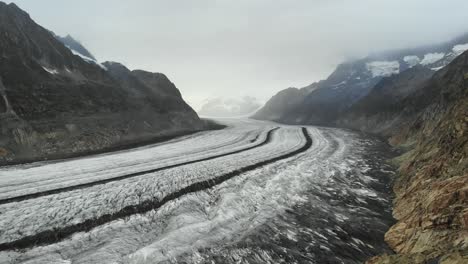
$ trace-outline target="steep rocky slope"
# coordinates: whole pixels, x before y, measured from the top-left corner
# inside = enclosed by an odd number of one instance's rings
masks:
[[[277,98],[267,103],[268,107],[259,111],[253,118],[268,120],[274,120],[285,123],[296,124],[334,125],[335,121],[352,106],[371,91],[375,85],[385,78],[405,71],[415,66],[419,66],[435,71],[442,68],[468,48],[468,34],[467,34],[445,43],[416,48],[384,52],[372,54],[363,59],[346,62],[338,66],[334,72],[326,79],[318,83],[316,87],[292,105],[288,105],[286,112],[283,106],[277,104]],[[282,92],[282,98],[297,98],[296,92],[289,89]]]
[[[372,259],[368,263],[468,263],[468,100],[468,51],[457,58],[447,67],[439,71],[419,89],[415,91],[399,104],[404,109],[411,108],[414,114],[407,126],[399,129],[391,135],[390,142],[396,145],[406,144],[413,142],[414,148],[399,158],[400,162],[400,176],[394,186],[396,196],[393,213],[398,222],[387,233],[385,239],[397,254],[389,256],[383,256]]]
[[[368,95],[364,97],[353,105],[344,113],[338,117],[336,123],[338,126],[345,127],[385,136],[390,136],[409,123],[416,113],[411,104],[403,104],[404,101],[415,92],[423,88],[425,84],[435,72],[422,66],[416,66],[402,72],[402,73],[383,78],[379,83],[375,85]]]
[[[7,4],[0,2],[0,93],[2,98],[0,105],[0,164],[46,158],[57,158],[104,150],[153,139],[203,129],[203,124],[193,110],[184,102],[175,86],[166,78],[160,76],[160,80],[153,83],[143,77],[133,77],[137,82],[126,81],[128,71],[122,71],[122,77],[92,60],[83,59],[81,55],[75,55],[49,31],[36,24],[28,15],[14,4]]]

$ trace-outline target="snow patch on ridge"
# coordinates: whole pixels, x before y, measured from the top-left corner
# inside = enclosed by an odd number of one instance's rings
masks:
[[[405,56],[403,59],[408,65],[410,68],[415,66],[421,62],[421,60],[418,56],[412,55],[408,56]]]
[[[468,50],[468,43],[465,44],[455,45],[452,50],[453,52],[456,56],[460,55],[467,50]]]
[[[431,68],[432,71],[438,71],[445,67],[446,66],[441,66],[439,67]]]
[[[373,77],[383,76],[386,77],[390,76],[394,74],[398,74],[400,69],[400,65],[398,61],[372,61],[374,62],[366,63],[366,66],[367,70],[371,72]]]
[[[338,84],[332,85],[332,89],[339,89],[340,88],[347,83],[347,81],[343,81],[339,83]]]
[[[73,54],[78,56],[82,58],[84,60],[88,62],[92,62],[95,63],[97,62],[93,59],[80,53],[68,46],[66,46]]]
[[[101,63],[96,64],[101,68],[106,71],[109,69]]]
[[[427,55],[426,53],[423,59],[420,63],[422,65],[428,65],[436,62],[442,59],[445,55],[444,53],[428,53]]]
[[[55,74],[54,75],[59,73],[59,71],[55,69],[51,69],[44,66],[41,67],[46,71],[51,74]]]
[[[99,63],[94,59],[84,55],[75,50],[68,46],[66,46],[73,54],[78,56],[84,60],[84,61],[89,63],[93,63],[95,64],[101,68],[106,71],[108,70],[103,64]]]

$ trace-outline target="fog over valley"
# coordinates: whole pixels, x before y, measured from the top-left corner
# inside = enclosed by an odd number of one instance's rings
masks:
[[[363,0],[350,1],[336,0],[306,0],[288,1],[245,0],[235,1],[218,0],[198,1],[169,1],[151,0],[128,1],[120,0],[94,1],[90,0],[74,1],[48,0],[45,5],[42,1],[18,0],[14,2],[30,13],[34,12],[34,19],[40,24],[60,35],[71,35],[83,43],[100,61],[119,61],[131,69],[142,68],[155,72],[163,72],[175,83],[191,106],[198,110],[207,98],[252,96],[264,102],[277,92],[288,87],[303,87],[328,76],[338,64],[348,59],[359,58],[373,52],[398,48],[405,48],[448,40],[468,30],[466,20],[467,1],[463,0],[399,0],[385,1]]]

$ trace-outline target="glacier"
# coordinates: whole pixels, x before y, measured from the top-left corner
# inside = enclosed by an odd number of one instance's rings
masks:
[[[200,191],[188,193],[169,201],[159,208],[114,219],[96,227],[75,232],[61,240],[28,247],[21,250],[7,249],[0,251],[0,263],[195,263],[218,262],[224,263],[293,262],[306,261],[310,262],[339,261],[349,263],[357,263],[371,255],[387,251],[382,235],[391,224],[390,180],[394,170],[385,163],[384,146],[378,141],[347,130],[307,126],[305,130],[312,140],[312,145],[303,152],[242,172],[244,168],[293,152],[303,147],[306,142],[301,127],[243,119],[221,119],[227,128],[223,130],[202,132],[165,142],[132,149],[60,161],[41,162],[0,168],[0,199],[7,199],[17,196],[121,176],[125,174],[173,165],[169,168],[124,179],[22,200],[0,204],[0,244],[5,245],[51,229],[59,230],[105,215],[112,215],[127,207],[158,200],[196,182],[213,180],[222,175],[235,172],[237,176]],[[184,164],[201,158],[204,160]]]

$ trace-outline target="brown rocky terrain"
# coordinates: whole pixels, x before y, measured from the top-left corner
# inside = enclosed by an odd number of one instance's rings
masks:
[[[465,52],[445,68],[439,71],[417,91],[400,103],[403,108],[409,105],[415,110],[411,122],[390,135],[389,140],[395,146],[413,146],[410,151],[397,158],[400,166],[400,175],[394,186],[395,198],[393,215],[398,221],[386,234],[385,239],[396,254],[376,257],[366,262],[370,264],[417,263],[468,263],[468,118],[468,52]]]

